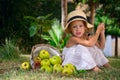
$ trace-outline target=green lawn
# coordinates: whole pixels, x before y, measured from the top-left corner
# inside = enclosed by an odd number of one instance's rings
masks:
[[[108,69],[104,68],[101,70],[105,71],[100,73],[94,72],[92,72],[88,71],[84,73],[80,73],[75,75],[67,76],[59,74],[51,73],[40,72],[40,70],[22,70],[18,67],[20,66],[22,62],[27,61],[29,61],[29,57],[27,56],[23,56],[18,60],[6,61],[0,60],[0,80],[120,80],[120,58],[107,58],[110,60],[110,64],[115,68],[111,69]]]

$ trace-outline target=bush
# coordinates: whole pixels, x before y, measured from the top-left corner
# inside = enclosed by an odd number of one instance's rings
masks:
[[[20,56],[21,51],[19,49],[15,43],[15,42],[10,39],[8,40],[9,39],[5,39],[5,44],[2,44],[0,47],[0,58],[3,59],[9,60],[12,59],[18,59]]]

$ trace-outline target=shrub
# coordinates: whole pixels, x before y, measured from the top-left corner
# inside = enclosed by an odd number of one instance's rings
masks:
[[[6,39],[5,40],[5,44],[2,44],[0,47],[0,58],[3,59],[9,60],[12,59],[17,59],[21,56],[19,55],[21,52],[13,40],[9,39],[10,40]]]

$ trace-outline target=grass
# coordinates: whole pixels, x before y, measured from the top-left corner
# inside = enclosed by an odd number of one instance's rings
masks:
[[[0,60],[0,80],[120,80],[120,60],[119,56],[118,58],[111,57],[113,58],[107,58],[110,60],[110,64],[115,68],[111,69],[108,69],[104,68],[101,70],[105,71],[100,73],[92,72],[88,71],[88,72],[76,74],[76,75],[67,76],[59,74],[52,73],[48,73],[42,72],[39,70],[22,70],[19,68],[22,62],[27,61],[29,61],[29,56],[21,56],[21,58],[20,59],[10,60],[8,61],[4,60]]]

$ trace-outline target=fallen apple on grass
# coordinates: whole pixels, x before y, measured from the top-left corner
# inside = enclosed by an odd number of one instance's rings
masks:
[[[67,75],[71,75],[75,72],[70,68],[63,68],[62,74]]]
[[[51,73],[52,72],[52,68],[49,66],[41,66],[40,70],[46,72],[50,72]]]
[[[53,72],[57,73],[61,73],[63,69],[62,65],[58,64],[55,64],[53,67]]]
[[[20,68],[26,70],[30,69],[30,63],[28,62],[24,62],[22,63]]]
[[[69,63],[65,65],[64,64],[64,68],[70,68],[74,71],[72,72],[76,72],[76,69],[74,65],[70,63]]]

